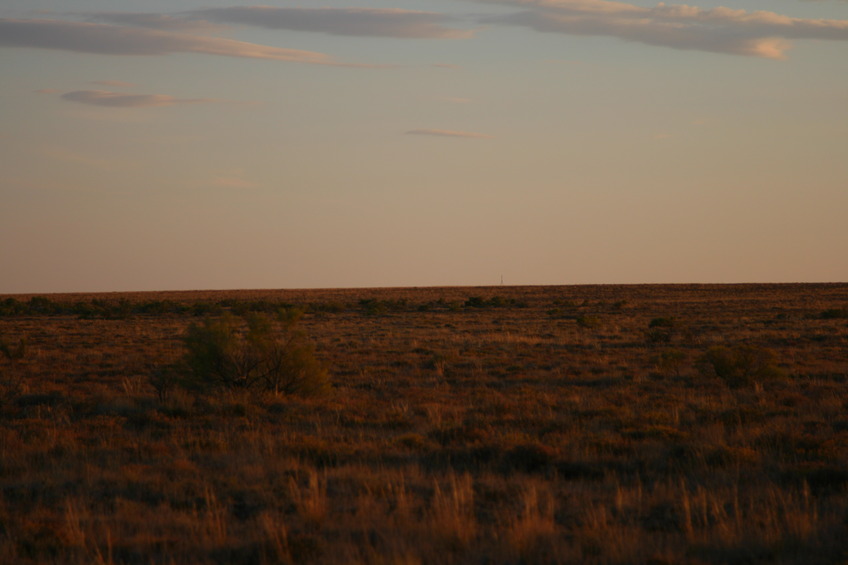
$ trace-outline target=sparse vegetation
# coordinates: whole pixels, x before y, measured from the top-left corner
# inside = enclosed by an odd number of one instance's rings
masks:
[[[840,563],[848,553],[844,530],[848,507],[848,326],[822,313],[848,303],[848,285],[695,285],[218,292],[0,297],[1,376],[18,375],[0,398],[0,563],[90,564],[461,563],[718,564],[767,562],[782,565]],[[334,387],[323,395],[290,394],[266,375],[296,331],[324,365]],[[646,339],[646,331],[675,328],[668,341]],[[581,315],[603,322],[579,326]],[[94,309],[83,317],[81,304]]]

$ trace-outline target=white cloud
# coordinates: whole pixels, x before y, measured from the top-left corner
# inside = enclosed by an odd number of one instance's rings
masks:
[[[445,27],[452,18],[438,13],[397,9],[272,7],[268,6],[245,6],[239,7],[212,8],[192,11],[185,14],[219,22],[298,31],[318,32],[336,35],[427,39],[450,39],[471,37],[473,31]]]
[[[180,99],[172,96],[160,94],[132,94],[120,93],[102,90],[69,91],[60,97],[64,100],[99,106],[128,108],[133,107],[153,107],[170,106],[180,104],[188,104],[213,102],[213,99]]]
[[[408,135],[438,136],[441,137],[466,138],[491,138],[491,136],[485,134],[473,132],[439,129],[415,129],[404,132]]]
[[[625,3],[605,0],[480,0],[486,2],[520,6],[524,10],[516,13],[488,17],[485,21],[525,26],[541,32],[608,36],[651,45],[777,59],[784,58],[792,39],[807,39],[848,40],[848,20],[801,19],[766,11],[749,12],[722,7],[703,9],[695,6],[658,4],[654,7],[643,7]]]
[[[182,52],[316,64],[327,65],[342,65],[323,53],[275,47],[221,38],[180,34],[159,30],[102,24],[43,19],[27,20],[0,18],[0,47],[22,47],[52,49],[77,52],[116,55],[163,55]]]

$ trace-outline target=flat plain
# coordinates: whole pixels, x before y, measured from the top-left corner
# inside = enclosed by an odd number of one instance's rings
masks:
[[[239,563],[597,563],[601,564],[848,563],[848,284],[655,285],[228,291],[0,296],[0,452],[0,562],[168,564]],[[331,377],[331,392],[309,398],[250,389],[202,390],[155,386],[157,371],[183,356],[185,330],[207,317],[278,309],[302,309],[301,325]],[[727,373],[716,352],[753,354],[756,362]]]

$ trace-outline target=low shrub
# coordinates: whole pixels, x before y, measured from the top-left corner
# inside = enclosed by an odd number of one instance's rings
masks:
[[[691,329],[687,323],[675,317],[660,317],[652,319],[649,323],[646,334],[646,339],[649,343],[654,344],[669,343],[683,339],[687,339],[692,337]]]
[[[732,388],[737,388],[776,379],[782,378],[784,373],[776,364],[776,356],[771,350],[746,344],[741,344],[730,347],[724,346],[711,347],[700,360],[699,367],[704,374],[717,376]]]
[[[555,451],[551,448],[545,445],[533,442],[513,446],[504,453],[501,459],[501,466],[503,471],[508,474],[512,472],[535,473],[543,472],[550,469],[554,463],[555,457]]]
[[[585,329],[590,329],[597,328],[601,326],[601,318],[594,316],[583,315],[577,317],[575,321],[578,327]]]
[[[27,388],[23,376],[19,362],[27,353],[27,344],[26,339],[21,338],[16,345],[9,344],[0,338],[0,375],[0,407],[4,407],[17,399]]]
[[[0,339],[0,353],[10,361],[15,361],[23,358],[26,353],[26,340],[22,337],[16,345],[11,345]]]
[[[494,296],[488,299],[486,299],[480,296],[470,296],[463,304],[463,308],[475,308],[479,309],[486,308],[527,308],[527,302],[517,300],[512,298],[505,298],[498,296]]]
[[[359,300],[359,305],[367,315],[383,315],[392,312],[397,312],[409,310],[408,302],[404,299],[392,300],[382,300],[370,298]]]
[[[833,308],[822,311],[819,316],[820,319],[848,319],[848,308]]]
[[[315,395],[326,391],[330,385],[326,370],[315,356],[313,347],[304,333],[295,328],[301,313],[285,308],[274,317],[260,313],[248,313],[241,319],[229,313],[217,318],[207,318],[200,324],[191,324],[184,339],[187,351],[173,368],[187,387],[199,391],[223,390],[241,388],[259,388],[279,394]],[[167,379],[167,371],[157,376]]]

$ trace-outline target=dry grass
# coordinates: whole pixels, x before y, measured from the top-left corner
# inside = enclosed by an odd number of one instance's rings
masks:
[[[409,563],[838,563],[848,561],[848,319],[848,285],[829,285],[726,285],[443,288],[58,295],[47,297],[55,303],[122,303],[118,316],[19,313],[0,317],[0,339],[11,345],[26,337],[27,353],[19,360],[0,355],[0,563]],[[159,395],[150,382],[156,368],[182,355],[181,337],[196,311],[248,308],[280,303],[306,309],[302,324],[332,374],[333,393],[319,398],[281,397],[255,390],[195,394],[175,387]],[[741,344],[773,351],[782,376],[733,388],[697,366],[709,348]],[[174,301],[186,310],[143,315],[132,308],[155,301]]]

